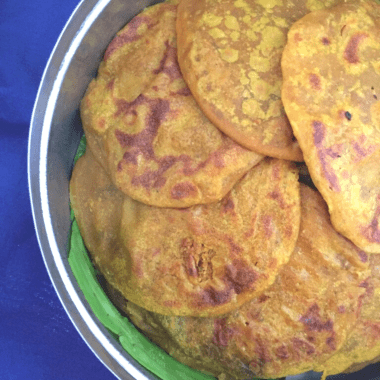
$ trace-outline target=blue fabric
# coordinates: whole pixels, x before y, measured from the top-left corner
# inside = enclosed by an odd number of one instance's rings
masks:
[[[44,265],[34,230],[29,198],[27,179],[27,144],[30,118],[37,91],[46,63],[58,37],[70,15],[78,4],[80,0],[0,0],[0,218],[1,222],[0,239],[0,380],[102,380],[115,379],[111,372],[101,363],[84,342],[71,322],[63,308],[51,283]]]

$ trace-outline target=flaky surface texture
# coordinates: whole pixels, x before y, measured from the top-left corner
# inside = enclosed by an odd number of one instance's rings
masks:
[[[367,286],[365,281],[370,277],[370,272],[367,255],[335,231],[330,222],[326,204],[318,193],[301,184],[301,220],[300,233],[295,250],[290,260],[280,272],[273,285],[260,296],[247,303],[234,312],[215,318],[170,317],[148,312],[110,291],[110,296],[130,317],[135,324],[154,341],[179,360],[200,370],[207,371],[219,377],[223,373],[237,379],[245,379],[255,376],[263,378],[273,378],[296,374],[315,369],[339,350],[356,323],[361,305],[366,297]]]
[[[281,101],[281,89],[282,77],[280,64],[282,51],[286,41],[286,34],[292,23],[311,11],[335,4],[338,0],[297,0],[293,1],[279,0],[235,0],[182,0],[178,8],[177,26],[179,63],[185,79],[198,103],[205,113],[221,130],[244,146],[263,154],[274,157],[295,160],[302,160],[302,154],[295,140]]]
[[[294,249],[298,234],[300,219],[300,203],[298,174],[293,164],[288,161],[266,158],[243,177],[221,202],[182,209],[152,207],[138,202],[116,190],[101,167],[88,151],[75,166],[71,184],[71,199],[81,233],[96,265],[110,283],[131,301],[150,310],[164,314],[204,316],[219,315],[235,309],[260,294],[274,281],[279,269],[287,262]]]
[[[343,3],[328,10],[321,10],[309,14],[294,24],[288,33],[288,41],[282,57],[282,66],[284,81],[282,91],[282,98],[286,111],[302,150],[313,181],[327,202],[334,227],[363,250],[372,253],[380,252],[380,230],[379,226],[380,210],[380,58],[380,6],[372,1],[358,1]]]
[[[105,169],[118,189],[135,199],[148,204],[163,207],[181,207],[219,201],[248,170],[264,157],[240,146],[217,129],[200,110],[183,79],[177,61],[175,25],[177,6],[169,1],[146,9],[121,30],[107,48],[96,79],[92,81],[81,104],[81,115],[88,144],[97,159]]]

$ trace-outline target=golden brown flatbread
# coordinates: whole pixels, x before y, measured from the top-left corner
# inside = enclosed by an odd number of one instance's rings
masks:
[[[89,147],[110,176],[114,184],[122,191],[133,198],[147,204],[163,207],[181,207],[219,201],[248,170],[264,157],[242,147],[219,131],[200,110],[183,79],[177,61],[175,25],[177,6],[171,2],[166,2],[146,9],[121,30],[107,48],[96,79],[92,81],[81,104],[81,113],[84,129]]]
[[[274,378],[301,373],[317,368],[341,348],[357,320],[359,312],[368,291],[366,281],[370,274],[367,255],[335,231],[330,222],[326,204],[318,193],[301,184],[301,220],[300,233],[295,250],[289,261],[280,272],[273,285],[261,295],[231,313],[215,318],[172,317],[151,313],[125,300],[114,292],[109,292],[112,298],[130,317],[134,324],[140,328],[143,332],[177,359],[191,366],[218,376],[222,373],[237,379],[246,379],[256,376],[262,378]]]
[[[283,48],[286,42],[286,34],[292,23],[315,8],[322,8],[335,4],[339,0],[297,0],[293,1],[277,0],[196,0],[182,0],[178,8],[177,26],[179,63],[184,77],[199,105],[205,113],[223,132],[244,146],[265,155],[302,162],[302,153],[295,139],[281,102],[281,87],[282,79],[280,61]]]
[[[327,202],[334,227],[363,250],[375,253],[380,251],[380,104],[380,6],[373,1],[360,0],[340,4],[328,10],[316,11],[307,15],[293,25],[288,34],[288,41],[282,57],[282,67],[284,79],[282,91],[282,100],[296,136],[303,151],[305,160],[314,183]]]
[[[368,259],[371,271],[370,277],[362,282],[359,286],[364,288],[365,292],[360,298],[360,314],[355,326],[341,349],[325,363],[324,362],[318,370],[323,371],[325,375],[330,375],[345,372],[353,372],[359,370],[372,362],[378,362],[380,353],[380,254],[375,255],[370,255]],[[367,256],[363,254],[363,260]]]
[[[102,168],[93,157],[90,150],[75,165],[70,187],[72,204],[83,239],[96,265],[110,283],[131,301],[149,310],[164,314],[204,316],[219,315],[235,309],[259,294],[274,281],[278,271],[289,259],[298,237],[300,214],[298,174],[294,165],[288,161],[266,158],[244,176],[221,202],[182,209],[152,207],[133,200],[116,189]]]

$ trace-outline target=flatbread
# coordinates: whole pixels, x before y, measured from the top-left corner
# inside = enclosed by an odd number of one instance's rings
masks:
[[[300,220],[300,204],[298,174],[294,164],[288,161],[266,158],[244,176],[221,202],[182,209],[152,207],[136,201],[117,190],[98,162],[94,160],[90,150],[78,161],[74,169],[70,187],[72,205],[82,236],[95,264],[110,284],[120,291],[124,297],[149,310],[164,314],[203,316],[219,315],[235,309],[255,297],[272,284],[280,268],[288,261],[297,240]]]
[[[282,51],[286,41],[286,34],[292,23],[314,9],[333,5],[339,0],[296,0],[292,1],[278,0],[235,0],[182,0],[178,8],[177,26],[179,63],[184,77],[198,104],[209,118],[226,134],[244,146],[265,155],[302,162],[302,153],[294,136],[281,102],[281,84],[282,80],[280,63]]]
[[[338,352],[319,368],[320,371],[324,371],[326,375],[331,375],[343,372],[352,372],[357,371],[363,368],[368,364],[380,361],[380,254],[376,255],[370,255],[368,259],[371,271],[370,277],[362,282],[360,286],[364,288],[365,292],[360,299],[360,315],[356,324],[342,348]],[[367,257],[363,255],[363,258]]]
[[[314,183],[326,200],[334,227],[359,247],[369,253],[380,252],[380,112],[380,6],[372,1],[357,0],[353,2],[343,3],[328,10],[322,10],[311,13],[295,23],[289,31],[287,44],[282,57],[283,82],[282,99],[295,134],[303,151],[304,157]]]
[[[167,317],[147,311],[109,292],[110,296],[130,317],[134,324],[140,328],[145,334],[179,360],[193,367],[219,376],[224,372],[228,378],[245,379],[256,376],[260,378],[274,378],[302,373],[316,368],[340,349],[356,322],[366,289],[364,283],[370,274],[367,256],[350,242],[335,231],[330,222],[326,204],[318,193],[301,184],[301,224],[299,238],[294,252],[289,261],[280,272],[273,285],[260,296],[233,312],[217,318]]]
[[[81,104],[81,116],[89,147],[107,172],[118,189],[135,199],[150,205],[162,207],[182,207],[219,201],[248,170],[264,157],[242,147],[220,132],[206,117],[196,103],[183,79],[177,62],[175,24],[177,6],[171,2],[166,2],[146,9],[123,28],[109,45],[99,69],[97,78],[92,81]]]

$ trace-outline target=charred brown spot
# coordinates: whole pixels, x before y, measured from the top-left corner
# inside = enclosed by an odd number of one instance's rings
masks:
[[[272,199],[276,201],[281,209],[285,209],[286,208],[286,204],[282,192],[281,194],[280,190],[277,189],[272,192],[270,192],[268,196]]]
[[[372,219],[369,225],[366,227],[362,229],[362,233],[365,238],[370,242],[376,243],[380,243],[380,231],[379,227],[380,209],[380,195],[378,195],[377,199],[378,205],[375,211]]]
[[[228,236],[226,238],[228,245],[229,243],[230,249],[230,253],[234,256],[238,255],[242,252],[242,248],[233,241],[232,237]]]
[[[224,213],[233,212],[235,207],[235,205],[233,201],[230,197],[227,197],[223,199],[222,204],[222,212]]]
[[[315,354],[315,349],[313,345],[306,341],[299,338],[293,338],[292,340],[293,346],[295,350],[303,352],[307,354],[308,355],[312,355],[314,352]]]
[[[322,40],[323,45],[330,45],[331,42],[330,41],[327,37],[323,37]]]
[[[117,50],[125,44],[133,42],[137,40],[141,37],[138,33],[138,28],[143,24],[147,24],[149,28],[152,20],[148,17],[141,15],[137,16],[130,21],[124,31],[113,39],[109,45],[105,53],[104,58],[105,61]]]
[[[368,255],[367,253],[363,251],[359,251],[358,253],[360,260],[364,263],[368,262]]]
[[[359,46],[360,42],[365,38],[369,36],[368,35],[364,33],[357,33],[352,36],[349,41],[344,52],[344,57],[349,63],[354,64],[359,63],[360,61],[358,54]]]
[[[284,360],[288,358],[289,358],[289,354],[287,348],[286,349],[285,345],[279,346],[281,347],[276,348],[275,353],[276,357],[278,357],[280,359]]]
[[[321,88],[321,82],[320,77],[316,74],[313,73],[309,75],[309,80],[310,84],[313,89],[320,90]]]
[[[153,70],[153,74],[157,75],[161,73],[165,73],[172,81],[179,78],[182,78],[182,76],[178,62],[177,57],[177,48],[170,45],[169,41],[165,41],[166,48],[163,55],[158,68]]]
[[[338,179],[336,175],[330,165],[328,157],[334,158],[338,158],[340,157],[339,153],[334,152],[331,148],[324,148],[323,142],[325,138],[326,128],[322,122],[318,121],[312,121],[314,143],[316,147],[318,152],[318,156],[324,175],[329,182],[330,186],[330,190],[339,191],[341,190]]]
[[[171,190],[171,196],[173,199],[177,199],[177,200],[186,198],[193,197],[197,194],[197,190],[195,186],[192,183],[188,182],[182,182],[173,186]]]
[[[185,87],[181,89],[176,92],[171,92],[170,95],[175,96],[173,95],[186,96],[191,96],[192,94],[189,88],[187,87]]]
[[[269,298],[270,300],[270,297],[264,294],[263,293],[260,297],[259,295],[258,301],[259,303],[263,303],[267,301]]]
[[[199,304],[202,306],[218,306],[226,303],[230,300],[231,296],[231,292],[230,289],[218,290],[211,286],[207,286],[201,293],[200,296],[200,300]]]
[[[240,294],[248,289],[252,289],[254,284],[258,278],[258,273],[249,268],[246,262],[240,259],[234,259],[232,264],[227,266],[224,281],[228,287],[232,290],[237,294]]]
[[[327,331],[332,331],[333,329],[333,320],[329,319],[323,322],[320,316],[320,309],[318,305],[317,304],[313,304],[308,310],[305,315],[304,315],[300,318],[300,322],[304,324],[306,330],[309,331],[314,331],[318,332]]]

